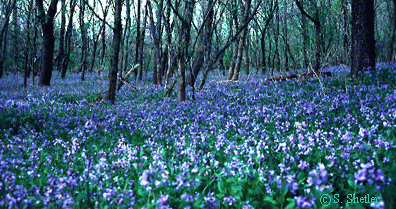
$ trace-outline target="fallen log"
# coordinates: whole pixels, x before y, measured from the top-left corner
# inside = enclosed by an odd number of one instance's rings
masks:
[[[288,75],[286,76],[280,75],[269,78],[264,81],[264,83],[267,83],[273,81],[281,81],[293,79],[306,80],[304,79],[313,78],[315,75],[315,73],[311,72],[310,73],[294,74]],[[324,75],[328,77],[332,77],[331,72],[320,72],[319,75],[323,74]]]

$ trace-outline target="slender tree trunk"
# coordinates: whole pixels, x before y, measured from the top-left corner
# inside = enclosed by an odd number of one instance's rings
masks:
[[[279,3],[278,0],[276,0],[276,8],[277,6],[276,13],[276,27],[275,44],[275,56],[276,60],[275,65],[277,71],[280,72],[280,62],[279,45],[280,27],[279,7]]]
[[[302,3],[299,1],[301,0],[295,0],[297,6],[303,15],[307,17],[308,19],[312,21],[315,27],[316,41],[316,50],[315,55],[316,59],[314,69],[315,73],[320,73],[321,59],[321,55],[322,51],[321,49],[322,45],[321,28],[321,24],[319,20],[319,8],[315,7],[315,12],[314,17],[310,16],[304,9]]]
[[[307,49],[309,45],[309,40],[307,28],[307,22],[306,18],[302,13],[301,16],[302,26],[301,30],[302,29],[303,47],[303,68],[306,69],[307,69],[309,65],[308,54]]]
[[[243,62],[246,75],[249,75],[250,74],[249,63],[250,60],[249,59],[250,55],[249,57],[249,47],[250,43],[249,42],[250,38],[249,35],[247,35],[245,43],[245,54],[243,59],[244,63]]]
[[[122,32],[121,15],[123,0],[115,0],[115,10],[114,19],[113,40],[112,53],[110,62],[109,75],[108,74],[109,80],[109,86],[107,94],[107,100],[111,102],[113,105],[115,102],[116,91],[117,83],[117,78],[118,68],[119,56],[121,37]]]
[[[23,85],[25,89],[27,86],[27,80],[29,76],[31,67],[31,62],[30,64],[31,56],[31,19],[34,2],[34,0],[30,0],[29,5],[29,10],[27,15],[26,30],[27,31],[26,40],[25,56],[24,77],[24,83]]]
[[[392,35],[390,43],[390,51],[388,59],[390,62],[394,61],[393,56],[394,58],[394,51],[396,39],[396,0],[393,0],[394,6],[393,15],[393,19],[389,20],[393,23]]]
[[[71,0],[70,3],[70,16],[68,24],[67,29],[65,36],[65,53],[61,61],[61,78],[64,79],[65,79],[68,66],[70,60],[71,46],[71,39],[73,27],[73,19],[75,10],[76,2],[75,0]]]
[[[137,0],[137,15],[136,20],[137,24],[136,29],[136,38],[135,55],[135,63],[140,63],[139,57],[140,59],[139,52],[141,50],[139,50],[141,42],[141,33],[140,29],[141,21],[141,0]],[[138,77],[138,69],[136,69],[134,73],[136,78]],[[139,69],[143,67],[141,66],[139,66]]]
[[[61,69],[61,64],[64,57],[64,48],[66,25],[66,0],[61,0],[61,21],[59,43],[59,51],[56,61],[57,59],[57,70],[60,71]]]
[[[213,33],[213,29],[212,25],[213,19],[213,0],[207,0],[209,1],[205,1],[203,16],[206,19],[202,20],[206,22],[202,23],[204,24],[203,33],[200,35],[199,40],[199,44],[197,54],[194,59],[193,61],[192,72],[188,78],[188,84],[193,87],[194,87],[196,79],[205,61],[205,57],[207,61],[210,55],[211,43],[211,41]]]
[[[4,16],[5,14],[5,20],[2,26],[0,33],[0,78],[4,77],[3,76],[4,66],[4,62],[6,58],[6,52],[5,54],[7,42],[6,39],[8,31],[10,15],[14,8],[16,4],[16,0],[14,0],[10,5],[6,5],[6,10]]]
[[[13,10],[13,34],[12,32],[13,42],[14,46],[12,47],[14,48],[13,53],[14,62],[13,60],[14,67],[13,65],[13,70],[17,71],[19,68],[19,42],[18,44],[19,36],[19,24],[18,17],[19,19],[18,9],[16,6]]]
[[[246,39],[248,30],[248,26],[247,28],[245,28],[239,41],[238,51],[237,53],[237,57],[233,74],[232,79],[233,80],[235,81],[239,79],[239,77],[244,51],[246,51]],[[246,0],[246,4],[244,10],[244,15],[243,22],[246,22],[249,16],[249,13],[251,5],[251,0]]]
[[[284,8],[286,11],[284,13],[283,23],[284,35],[284,45],[285,43],[284,50],[285,61],[285,65],[284,67],[286,72],[290,71],[289,70],[289,60],[287,47],[288,45],[288,33],[287,16],[287,6],[286,4]]]
[[[139,51],[140,59],[139,57],[140,65],[139,70],[138,81],[141,81],[143,76],[143,67],[144,62],[143,57],[144,47],[145,39],[144,41],[146,26],[147,22],[148,10],[148,5],[146,2],[145,11],[143,27],[140,38],[141,43],[140,48],[140,53]]]
[[[9,20],[9,18],[7,18],[3,26],[0,36],[0,56],[0,78],[4,77],[3,76],[4,66],[4,62],[6,58],[6,52],[5,54],[6,48],[6,38],[8,30]]]
[[[181,30],[180,44],[179,63],[179,78],[178,95],[178,99],[180,102],[185,101],[185,89],[186,87],[185,74],[187,66],[187,63],[189,63],[189,55],[188,55],[190,40],[190,31],[193,18],[193,13],[195,1],[191,0],[185,0],[183,7],[183,14],[184,19],[182,19]]]
[[[80,68],[79,70],[81,73],[81,81],[84,81],[85,79],[85,72],[87,68],[87,64],[88,48],[87,36],[86,31],[87,31],[84,18],[85,18],[85,10],[86,4],[85,6],[84,0],[80,0],[80,19],[79,17],[81,36],[82,44],[81,51],[82,55]]]

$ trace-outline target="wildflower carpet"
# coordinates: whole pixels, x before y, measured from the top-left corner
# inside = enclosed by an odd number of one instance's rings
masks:
[[[100,89],[107,87],[100,84],[94,74],[88,74],[86,81],[80,83],[78,75],[72,73],[64,81],[55,73],[51,87],[34,87],[22,88],[22,75],[10,75],[0,80],[0,207],[9,208],[286,208],[374,208],[395,207],[396,175],[396,87],[396,64],[380,63],[374,73],[365,73],[358,79],[351,80],[346,77],[350,70],[345,67],[334,67],[327,69],[334,77],[302,81],[292,80],[264,83],[262,77],[252,75],[248,82],[243,75],[238,83],[218,83],[222,78],[214,74],[204,89],[195,93],[196,100],[179,103],[174,97],[163,99],[164,91],[162,87],[141,84],[138,91],[126,86],[118,92],[115,106],[95,99]],[[191,98],[192,91],[188,89],[187,96]]]

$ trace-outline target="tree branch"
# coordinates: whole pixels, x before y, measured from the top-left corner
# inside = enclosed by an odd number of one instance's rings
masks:
[[[303,8],[299,1],[300,0],[295,0],[297,6],[303,15],[307,17],[309,19],[316,25],[320,25],[320,22],[316,19],[312,18]]]
[[[89,4],[86,0],[83,0],[84,2],[92,12],[99,20],[103,22],[109,27],[113,30],[114,30],[114,27],[111,25],[97,14],[95,11]]]

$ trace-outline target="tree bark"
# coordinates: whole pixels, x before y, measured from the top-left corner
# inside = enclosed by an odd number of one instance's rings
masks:
[[[46,14],[44,11],[43,0],[36,0],[36,4],[38,8],[38,17],[41,23],[42,30],[43,34],[43,61],[38,86],[49,86],[51,79],[53,67],[53,57],[55,40],[53,32],[54,32],[54,17],[56,13],[58,0],[51,0],[49,8]]]
[[[61,69],[61,65],[64,55],[64,44],[65,40],[66,22],[66,0],[61,0],[61,23],[60,27],[59,46],[59,52],[57,58],[56,57],[57,63],[57,70],[60,71]]]
[[[244,30],[242,34],[242,36],[239,41],[238,52],[237,58],[233,74],[232,79],[234,81],[238,80],[241,66],[242,61],[242,57],[246,47],[246,39],[248,31],[248,25]],[[248,20],[250,12],[251,6],[251,0],[246,0],[246,4],[244,8],[244,11],[243,22],[245,22]]]
[[[307,28],[307,22],[306,17],[302,14],[301,13],[301,18],[302,26],[301,31],[302,29],[303,46],[303,68],[306,69],[308,68],[309,64],[308,55],[308,51],[307,49],[309,45],[309,40]]]
[[[140,60],[139,58],[140,63],[138,77],[138,81],[141,81],[143,76],[143,67],[144,62],[143,57],[144,47],[145,39],[144,41],[146,26],[147,22],[148,10],[148,4],[146,3],[145,7],[145,11],[143,27],[141,34],[141,38],[140,40],[141,42],[140,47],[139,51],[140,50],[139,54],[140,56]]]
[[[111,102],[113,105],[115,102],[116,90],[117,84],[117,80],[118,66],[119,56],[121,37],[122,32],[121,17],[121,12],[122,8],[123,0],[116,0],[115,3],[114,23],[113,36],[113,42],[111,58],[110,62],[109,75],[108,74],[109,80],[109,86],[107,94],[107,100]]]
[[[315,18],[314,18],[305,11],[302,4],[301,4],[300,0],[295,0],[297,6],[303,15],[307,17],[310,21],[312,21],[315,27],[316,41],[316,50],[315,55],[316,59],[314,67],[314,71],[318,74],[320,72],[321,60],[321,48],[322,44],[321,29],[321,24],[319,20],[319,12],[317,7],[315,10]]]
[[[374,27],[374,0],[353,0],[352,3],[352,45],[351,62],[352,60],[350,75],[351,77],[358,75],[358,73],[364,70],[369,67],[374,71],[375,65],[375,50]]]
[[[13,45],[13,58],[14,58],[13,62],[14,66],[13,65],[13,70],[16,71],[19,69],[19,52],[20,54],[19,47],[19,42],[18,44],[19,38],[19,23],[18,19],[19,19],[18,9],[16,6],[13,10],[13,32],[12,34],[14,47]]]
[[[140,29],[141,21],[141,0],[137,0],[137,7],[136,28],[136,38],[135,55],[135,64],[140,62],[139,58],[140,58],[139,54],[140,50],[141,38],[141,33]],[[134,72],[136,79],[138,76],[138,69],[136,69],[136,71]],[[139,67],[142,68],[142,66]]]
[[[4,68],[5,55],[6,45],[6,35],[8,31],[9,21],[11,13],[13,10],[16,4],[16,0],[14,0],[11,4],[6,6],[5,16],[5,20],[2,26],[0,33],[0,78],[4,77],[3,76]]]
[[[24,76],[24,83],[23,85],[25,89],[27,86],[27,80],[29,76],[31,67],[31,62],[30,62],[32,54],[31,53],[31,19],[34,2],[34,0],[30,0],[29,5],[29,10],[27,15],[26,30],[27,31],[26,38],[27,42],[26,40],[25,57]]]
[[[65,53],[61,61],[61,78],[64,79],[65,79],[70,59],[71,47],[71,39],[73,27],[73,18],[75,10],[76,2],[77,1],[74,0],[70,1],[70,15],[66,33],[65,36]]]
[[[390,51],[388,59],[390,62],[394,61],[393,56],[394,58],[394,51],[396,39],[396,8],[396,0],[393,0],[394,7],[393,14],[393,19],[389,20],[393,23],[392,35],[390,43]]]
[[[195,82],[198,75],[205,61],[206,57],[206,61],[210,55],[211,43],[213,33],[213,29],[212,25],[213,21],[213,8],[214,4],[213,0],[209,0],[205,2],[203,14],[203,32],[202,34],[198,34],[199,36],[199,44],[197,54],[194,59],[193,62],[192,68],[192,72],[188,78],[188,83],[192,88],[195,84]]]
[[[185,90],[186,88],[185,73],[188,66],[187,63],[189,63],[189,56],[190,32],[191,26],[193,18],[193,13],[195,1],[191,0],[186,0],[184,1],[183,10],[183,16],[181,20],[182,24],[181,25],[180,32],[181,36],[179,42],[179,68],[179,75],[178,98],[179,102],[185,101]]]
[[[89,45],[87,41],[87,37],[86,32],[87,31],[84,18],[85,18],[85,10],[86,6],[84,0],[80,0],[80,13],[79,18],[80,26],[81,38],[82,42],[81,51],[82,54],[81,63],[79,70],[81,73],[81,81],[84,81],[85,79],[85,72],[87,68],[87,63],[88,49]]]

